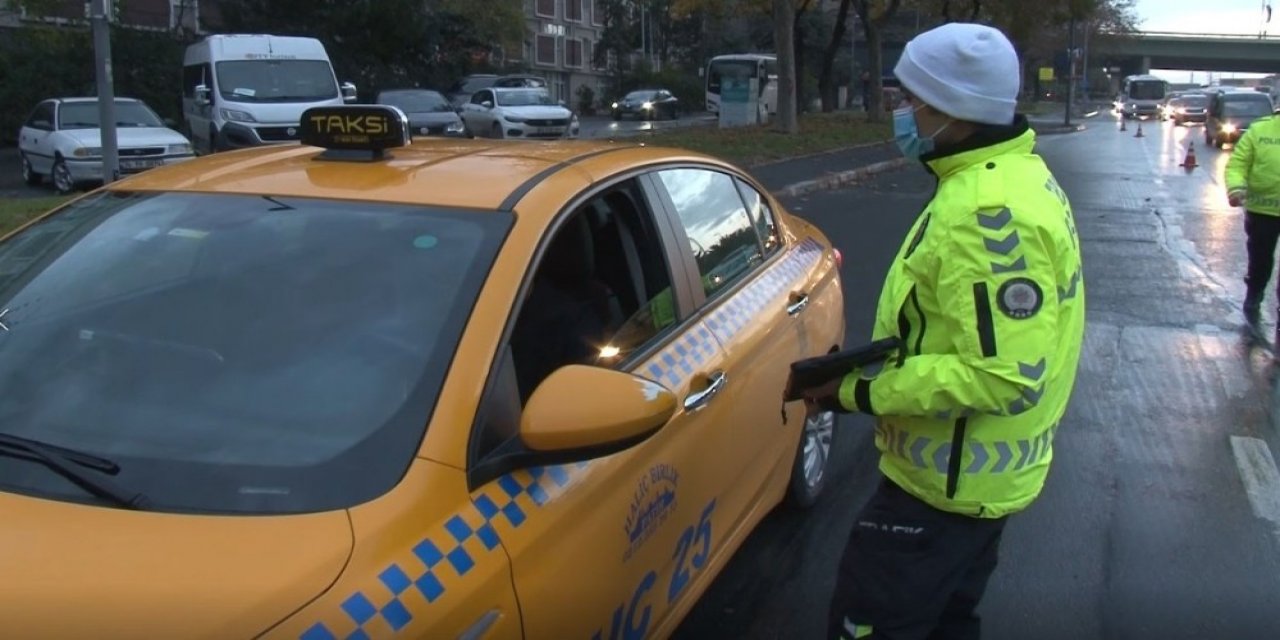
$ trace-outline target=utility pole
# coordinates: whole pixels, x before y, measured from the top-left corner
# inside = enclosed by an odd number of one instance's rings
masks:
[[[1075,32],[1076,20],[1074,12],[1070,18],[1069,29],[1069,45],[1067,53],[1068,61],[1068,70],[1067,93],[1064,114],[1064,126],[1071,127],[1071,114],[1073,99],[1073,91],[1075,80],[1075,69],[1076,65],[1075,54]]]
[[[851,73],[847,99],[849,108],[852,109],[855,94],[861,97],[861,83],[858,71],[858,64],[856,54],[856,50],[858,22],[858,12],[856,10],[851,11],[850,22],[850,37]]]
[[[109,22],[112,8],[110,0],[92,0],[91,19],[94,49],[99,109],[103,179],[105,185],[119,178],[119,165],[110,44]]]

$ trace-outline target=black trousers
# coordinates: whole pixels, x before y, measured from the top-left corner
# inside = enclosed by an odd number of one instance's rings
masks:
[[[914,497],[886,479],[857,516],[840,563],[836,588],[829,610],[828,638],[869,638],[873,640],[977,640],[980,635],[980,621],[975,611],[997,562],[999,544],[1006,519],[980,519],[939,511]]]
[[[1280,238],[1280,216],[1267,215],[1246,211],[1245,223],[1248,263],[1245,280],[1246,286],[1246,301],[1252,303],[1260,303],[1263,298],[1274,267],[1274,256],[1278,238]]]

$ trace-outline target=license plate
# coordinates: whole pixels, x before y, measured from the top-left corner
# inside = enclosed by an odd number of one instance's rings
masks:
[[[162,165],[162,160],[122,160],[119,167],[123,170],[140,170],[152,168]]]
[[[557,127],[538,127],[534,129],[533,133],[541,135],[544,134],[560,134],[563,132],[561,128]]]

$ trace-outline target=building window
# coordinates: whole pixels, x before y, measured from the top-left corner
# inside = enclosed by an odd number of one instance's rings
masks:
[[[581,39],[571,39],[566,41],[566,57],[565,66],[573,68],[583,68],[583,58],[585,46],[585,41]]]
[[[597,26],[603,26],[605,22],[605,9],[601,4],[601,0],[591,0],[593,9],[592,14],[592,23]]]
[[[556,14],[556,0],[536,0],[535,5],[535,11],[538,16],[554,18]]]
[[[550,65],[554,66],[556,63],[556,36],[538,35],[536,41],[536,63],[543,65]]]
[[[585,21],[583,9],[583,4],[584,0],[565,0],[565,18],[567,21],[580,23]]]

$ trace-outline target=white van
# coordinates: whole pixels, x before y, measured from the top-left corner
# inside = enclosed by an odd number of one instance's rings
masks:
[[[184,64],[183,111],[187,134],[197,151],[205,153],[221,150],[298,140],[298,126],[302,113],[310,107],[336,105],[356,101],[356,87],[349,82],[339,85],[324,46],[315,38],[237,34],[209,36],[185,49]]]

